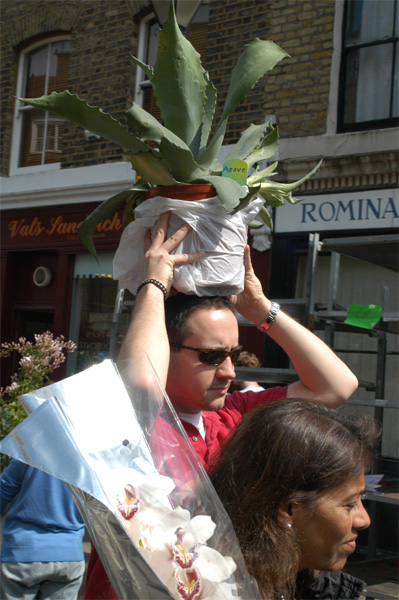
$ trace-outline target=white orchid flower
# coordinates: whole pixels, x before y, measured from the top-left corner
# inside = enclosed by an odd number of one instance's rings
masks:
[[[132,469],[124,470],[123,476],[129,476],[119,488],[117,499],[118,516],[132,539],[156,574],[178,600],[223,600],[232,596],[232,584],[225,583],[236,569],[236,565],[232,557],[224,557],[216,550],[205,545],[215,531],[216,525],[208,515],[198,515],[192,518],[189,511],[179,506],[173,509],[166,499],[175,486],[170,478],[151,473],[147,476]],[[118,473],[118,478],[120,483],[122,473]]]

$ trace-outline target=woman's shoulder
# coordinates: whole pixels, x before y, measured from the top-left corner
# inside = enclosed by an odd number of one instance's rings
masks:
[[[301,595],[304,600],[355,600],[359,599],[366,585],[365,582],[343,571],[327,572],[324,571],[319,573],[315,580],[306,588],[305,592]]]

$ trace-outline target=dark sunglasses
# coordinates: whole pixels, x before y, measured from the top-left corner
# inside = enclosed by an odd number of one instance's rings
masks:
[[[221,349],[205,349],[197,348],[173,342],[171,342],[170,345],[175,347],[187,349],[197,352],[200,362],[206,365],[218,366],[228,357],[230,357],[233,364],[235,364],[238,360],[243,346],[239,346],[229,351]]]

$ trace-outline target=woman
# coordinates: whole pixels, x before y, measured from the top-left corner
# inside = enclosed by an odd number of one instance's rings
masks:
[[[290,399],[262,405],[246,415],[222,448],[218,461],[211,471],[211,480],[233,522],[249,571],[257,580],[263,597],[268,600],[280,599],[341,598],[359,598],[364,583],[340,571],[348,557],[355,549],[358,532],[369,526],[370,521],[360,499],[365,489],[364,472],[372,467],[372,447],[378,438],[379,430],[374,420],[364,417],[360,419],[350,418],[309,400]],[[315,572],[338,572],[332,576]]]

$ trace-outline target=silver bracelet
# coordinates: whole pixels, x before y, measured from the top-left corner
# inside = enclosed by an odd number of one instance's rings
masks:
[[[272,301],[270,310],[266,318],[257,328],[264,333],[266,333],[271,326],[273,324],[280,309],[280,305]]]

